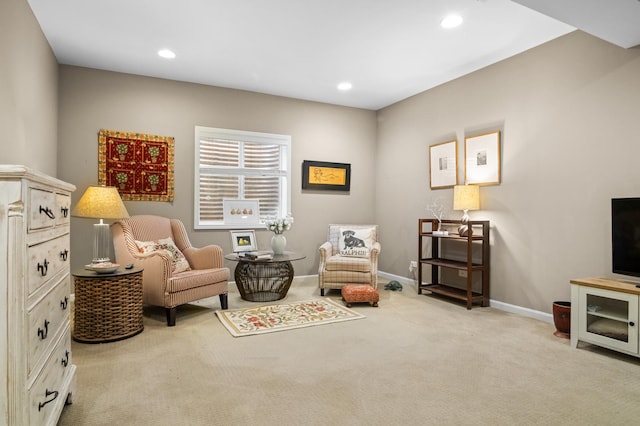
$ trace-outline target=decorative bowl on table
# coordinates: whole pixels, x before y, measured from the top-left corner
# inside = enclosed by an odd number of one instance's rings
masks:
[[[93,271],[99,274],[107,274],[115,272],[119,267],[120,265],[116,263],[107,262],[103,263],[97,263],[93,264],[85,265],[85,269]]]

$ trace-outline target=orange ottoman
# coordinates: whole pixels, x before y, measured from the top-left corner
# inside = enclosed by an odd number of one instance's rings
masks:
[[[379,295],[376,289],[368,285],[347,285],[342,288],[341,293],[343,301],[345,302],[347,307],[351,307],[351,303],[366,302],[370,303],[374,307],[378,307]]]

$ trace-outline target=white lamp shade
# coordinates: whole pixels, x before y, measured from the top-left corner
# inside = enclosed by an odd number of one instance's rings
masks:
[[[479,193],[479,186],[475,185],[459,185],[454,187],[454,201],[453,210],[477,210],[480,208]]]
[[[72,216],[89,218],[104,219],[117,219],[130,217],[118,192],[117,188],[113,187],[99,186],[89,186],[75,207],[72,211]]]

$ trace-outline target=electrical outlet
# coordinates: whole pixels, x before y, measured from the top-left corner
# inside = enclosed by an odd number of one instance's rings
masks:
[[[465,279],[468,275],[466,270],[459,270],[458,274],[459,276],[460,277],[464,277]]]
[[[417,261],[410,261],[410,270],[414,270],[417,269]]]

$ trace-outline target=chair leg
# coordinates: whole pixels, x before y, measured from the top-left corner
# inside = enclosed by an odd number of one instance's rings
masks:
[[[227,310],[228,308],[228,294],[226,293],[222,293],[224,294],[220,294],[219,297],[221,305],[222,310]]]
[[[324,288],[321,288],[320,291],[321,296],[324,296]]]
[[[178,308],[175,307],[171,308],[165,308],[167,323],[167,325],[171,327],[175,326],[176,320],[176,313],[177,309]]]

